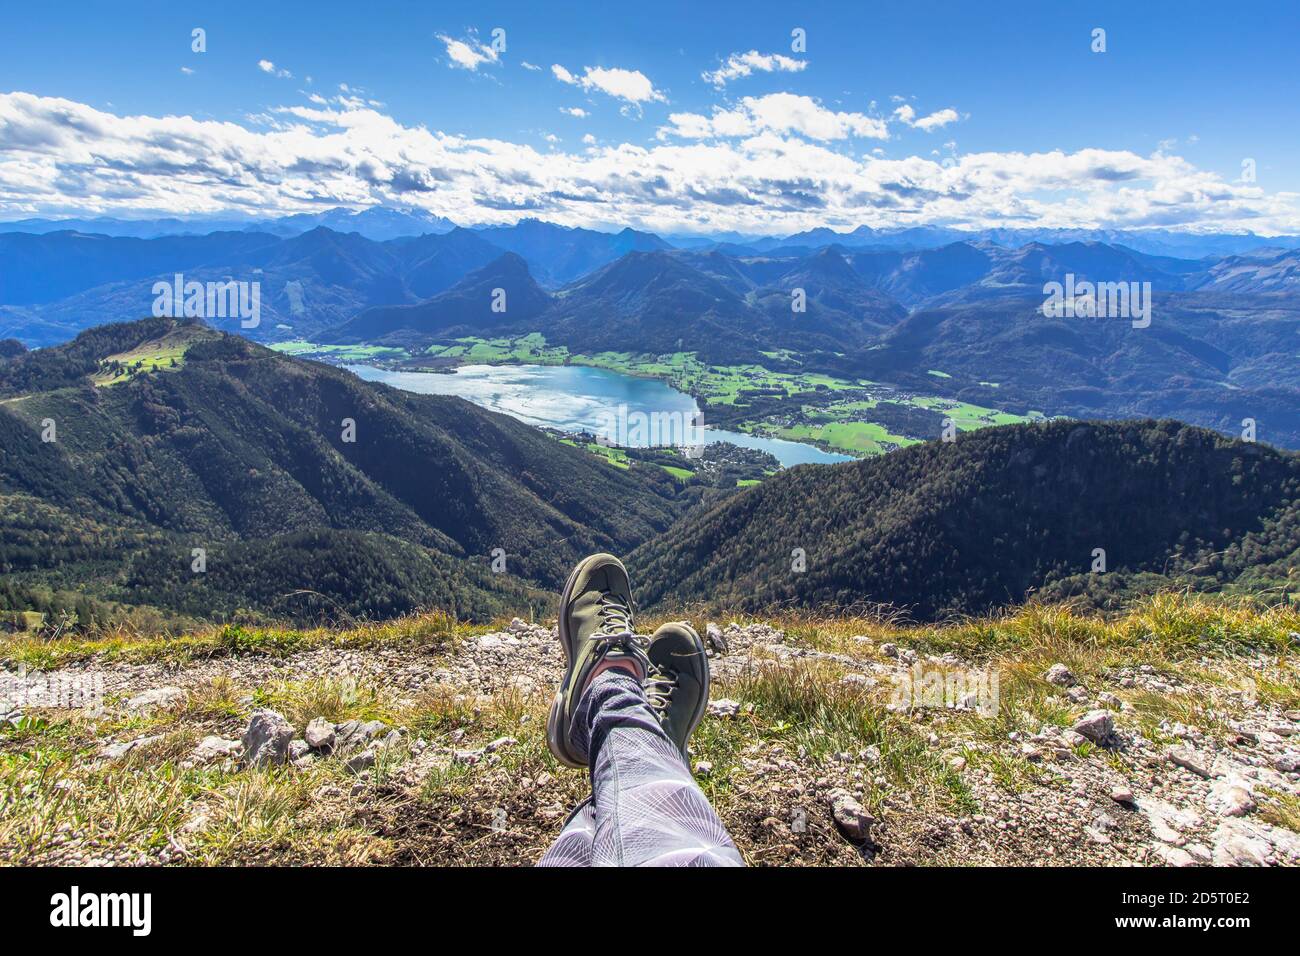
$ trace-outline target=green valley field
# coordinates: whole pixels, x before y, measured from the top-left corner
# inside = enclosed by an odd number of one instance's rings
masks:
[[[273,348],[296,356],[335,363],[364,363],[406,370],[439,370],[466,364],[584,365],[629,375],[658,379],[697,400],[709,425],[735,429],[762,436],[808,443],[829,451],[860,457],[880,454],[941,435],[948,420],[956,432],[1044,418],[1039,412],[1020,415],[933,395],[921,394],[862,379],[847,379],[801,368],[800,355],[786,349],[765,353],[772,367],[758,364],[718,365],[701,362],[693,351],[653,355],[605,351],[592,354],[571,353],[567,347],[548,345],[545,336],[535,331],[527,335],[495,338],[461,337],[413,352],[394,347],[363,345],[317,345],[300,341],[279,344]]]

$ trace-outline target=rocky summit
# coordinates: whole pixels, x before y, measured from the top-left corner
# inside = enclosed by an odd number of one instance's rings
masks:
[[[863,619],[729,618],[694,622],[709,638],[713,687],[707,715],[691,741],[691,768],[751,865],[1031,865],[1280,866],[1300,864],[1300,620],[1295,612],[1163,596],[1112,620],[1034,606],[997,619],[922,629]],[[530,865],[543,853],[588,785],[586,774],[559,766],[545,746],[544,714],[564,665],[553,622],[512,621],[473,627],[425,615],[351,630],[216,630],[181,640],[5,637],[0,642],[6,673],[0,709],[0,760],[11,799],[0,815],[0,856],[17,863],[82,864],[308,863]],[[94,688],[78,707],[57,706],[54,688]]]

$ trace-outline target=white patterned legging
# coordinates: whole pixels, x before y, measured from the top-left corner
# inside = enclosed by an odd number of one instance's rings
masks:
[[[590,754],[592,796],[573,812],[559,837],[540,860],[538,866],[744,866],[743,859],[702,791],[695,782],[679,750],[667,736],[648,705],[639,680],[617,668],[601,672],[584,694],[573,717],[570,742],[576,754]]]

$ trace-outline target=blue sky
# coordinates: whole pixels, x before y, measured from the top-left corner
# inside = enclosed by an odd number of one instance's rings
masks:
[[[527,214],[573,223],[780,231],[824,223],[837,225],[933,222],[1187,227],[1299,231],[1300,135],[1294,44],[1300,16],[1294,3],[1252,8],[1190,3],[521,4],[322,3],[310,4],[57,4],[5,10],[0,52],[0,165],[0,219],[30,214],[288,212],[325,205],[410,204],[463,220],[504,221]],[[710,80],[730,57],[752,53],[767,68]],[[207,52],[190,51],[194,27],[206,30]],[[505,30],[505,51],[488,53],[494,27]],[[806,30],[806,52],[791,50],[791,29]],[[1097,27],[1106,30],[1104,54],[1091,51]]]

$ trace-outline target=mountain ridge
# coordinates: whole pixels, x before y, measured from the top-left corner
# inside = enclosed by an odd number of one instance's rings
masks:
[[[554,588],[582,553],[625,548],[666,527],[688,503],[661,469],[623,471],[524,424],[456,398],[414,395],[362,380],[340,369],[290,358],[197,323],[152,319],[91,330],[71,344],[0,360],[0,491],[6,517],[0,525],[0,569],[16,578],[66,580],[75,573],[92,593],[127,604],[135,593],[167,598],[166,609],[195,616],[270,610],[256,601],[305,588],[319,594],[309,611],[388,615],[451,601],[462,615],[482,616],[537,585]],[[112,356],[146,354],[155,342],[180,334],[187,343],[176,365],[137,371],[115,384],[96,384]],[[314,577],[290,558],[309,552],[335,561],[333,572]],[[209,573],[191,573],[191,548],[206,548]],[[53,442],[41,440],[46,420],[58,425]],[[495,548],[505,562],[503,575],[491,572]]]
[[[990,428],[844,465],[793,468],[702,513],[685,516],[670,532],[641,546],[628,557],[647,606],[696,601],[749,611],[795,607],[832,609],[888,604],[924,621],[984,612],[1021,602],[1043,588],[1064,596],[1091,595],[1101,601],[1132,588],[1178,585],[1182,574],[1204,586],[1226,586],[1240,580],[1282,578],[1300,562],[1300,457],[1174,422],[1058,422]],[[1098,548],[1105,552],[1102,573],[1093,573]]]

